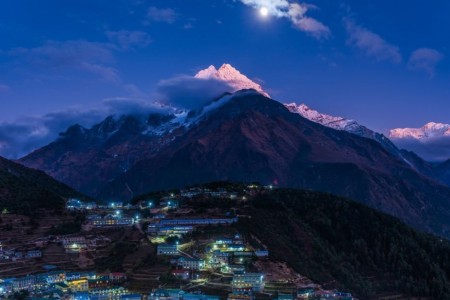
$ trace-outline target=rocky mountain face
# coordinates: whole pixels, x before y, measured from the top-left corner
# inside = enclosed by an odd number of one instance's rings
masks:
[[[73,197],[83,198],[84,196],[66,185],[55,180],[41,171],[28,168],[1,157],[0,158],[0,210],[6,209],[11,212],[26,214],[33,214],[38,209],[42,208],[58,210],[62,210],[66,199]]]
[[[43,170],[54,177],[87,194],[105,199],[127,199],[146,192],[217,180],[254,181],[286,187],[304,188],[328,192],[354,199],[375,208],[397,216],[417,228],[449,237],[450,215],[450,189],[421,174],[434,175],[433,168],[412,153],[401,152],[386,138],[352,121],[320,114],[305,106],[285,105],[271,99],[252,89],[225,95],[197,111],[175,111],[165,114],[111,116],[89,129],[74,125],[52,143],[28,155],[19,161],[25,165]],[[252,82],[229,65],[224,65],[217,71],[213,66],[198,73],[197,78],[232,78],[230,82]]]
[[[183,124],[186,113],[164,115],[155,113],[147,115],[126,115],[118,117],[110,116],[100,123],[89,129],[84,128],[79,125],[73,125],[55,141],[48,145],[31,153],[20,160],[24,165],[43,170],[52,176],[66,183],[80,191],[94,196],[98,194],[104,184],[127,171],[138,161],[157,153],[167,145],[171,143],[174,138],[185,130]]]
[[[436,175],[442,182],[450,186],[450,159],[442,163],[436,165],[435,164],[433,168]]]
[[[378,142],[388,151],[400,158],[402,157],[400,150],[387,138],[383,134],[373,131],[353,120],[329,115],[321,113],[311,108],[304,104],[289,103],[284,105],[292,112],[300,114],[303,117],[327,127],[333,128],[333,129],[346,131],[366,138],[372,139]],[[228,64],[223,64],[218,70],[212,65],[205,69],[198,72],[195,76],[195,78],[206,79],[211,79],[211,78],[225,82],[230,85],[231,88],[230,92],[246,89],[254,89],[265,96],[270,98],[267,92],[265,92],[261,86],[255,82],[251,80],[246,76],[242,74],[232,66]]]
[[[443,184],[450,186],[450,181],[442,170],[437,170],[437,166],[424,160],[415,153],[414,152],[398,148],[391,140],[382,134],[374,131],[362,125],[355,121],[341,117],[332,116],[324,114],[312,109],[304,104],[289,103],[284,105],[292,112],[296,113],[314,122],[333,129],[344,131],[366,138],[371,139],[379,143],[383,148],[394,156],[403,161],[416,171],[426,176]]]
[[[191,112],[180,110],[172,113],[164,114],[109,116],[102,122],[90,128],[84,128],[79,125],[72,126],[54,142],[22,158],[20,162],[30,167],[43,170],[52,176],[89,195],[98,195],[103,185],[126,171],[138,161],[147,158],[163,149],[201,117],[201,111]],[[194,78],[203,79],[214,79],[226,82],[230,87],[230,93],[243,89],[254,89],[265,95],[269,96],[259,84],[252,81],[229,64],[224,64],[218,69],[212,66],[197,73]],[[214,105],[205,107],[203,111],[214,109]]]
[[[338,131],[319,125],[291,112],[280,103],[264,97],[260,93],[237,93],[220,107],[204,115],[198,123],[176,138],[170,145],[145,159],[141,159],[130,169],[105,185],[99,194],[103,199],[119,196],[125,198],[154,190],[164,189],[217,180],[256,181],[267,184],[276,184],[282,187],[303,188],[324,191],[358,200],[363,203],[401,218],[418,228],[444,235],[449,235],[450,218],[450,189],[439,184],[417,173],[410,166],[387,151],[377,142],[342,131]]]

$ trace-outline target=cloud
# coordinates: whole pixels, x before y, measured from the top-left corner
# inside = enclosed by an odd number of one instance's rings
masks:
[[[137,48],[142,48],[147,46],[153,41],[150,37],[146,32],[140,31],[133,31],[121,30],[119,31],[107,31],[106,34],[110,41],[118,45],[121,49],[126,50]]]
[[[192,29],[193,28],[193,24],[189,22],[187,23],[183,26],[184,27],[182,28],[187,30],[188,29]]]
[[[104,66],[92,63],[84,62],[79,65],[81,69],[89,72],[93,74],[97,75],[104,80],[110,82],[116,83],[120,83],[121,81],[120,77],[117,70],[115,68],[111,67]]]
[[[137,99],[121,98],[110,98],[103,101],[102,102],[105,108],[106,115],[134,114],[140,114],[159,113],[164,114],[168,113],[171,109],[167,107],[164,107],[155,103],[141,100]]]
[[[111,45],[102,43],[92,42],[84,40],[72,40],[61,42],[48,40],[41,46],[30,48],[16,48],[11,50],[10,54],[21,57],[31,63],[40,65],[56,67],[77,66],[83,62],[99,62],[103,63],[110,62],[113,60]]]
[[[161,81],[157,87],[157,96],[163,104],[179,107],[192,110],[198,109],[211,102],[211,101],[227,92],[233,91],[233,88],[224,82],[214,79],[201,79],[190,76],[180,76],[178,77]]]
[[[95,122],[101,120],[101,113],[97,111],[82,112],[75,110],[69,110],[62,112],[50,113],[42,116],[34,117],[25,117],[9,123],[0,123],[0,155],[13,159],[18,158],[38,148],[47,144],[57,138],[59,133],[66,130],[71,125],[77,124],[91,125]]]
[[[58,137],[60,133],[65,131],[71,126],[77,124],[87,128],[101,121],[107,116],[112,115],[135,114],[160,113],[167,113],[169,109],[156,104],[136,99],[121,98],[105,99],[100,105],[86,110],[74,109],[50,113],[40,116],[30,116],[19,118],[14,122],[0,123],[0,155],[13,159],[21,157],[53,141]]]
[[[431,137],[424,140],[418,140],[413,138],[395,139],[391,140],[400,148],[409,150],[414,152],[426,160],[434,162],[437,161],[442,161],[450,159],[450,136],[443,136],[439,137]]]
[[[11,91],[11,89],[8,85],[4,84],[0,84],[0,93],[6,93]]]
[[[150,7],[147,12],[147,16],[150,21],[159,22],[164,22],[170,24],[174,23],[178,16],[178,14],[172,9],[168,8],[164,8]]]
[[[105,33],[111,41],[108,43],[94,42],[83,40],[53,41],[52,40],[46,41],[40,46],[28,48],[21,47],[12,49],[8,53],[13,56],[17,57],[18,61],[25,67],[32,66],[40,68],[46,71],[54,72],[58,74],[64,74],[68,71],[78,71],[87,73],[92,75],[103,81],[111,83],[125,90],[133,96],[142,96],[143,94],[137,87],[131,84],[123,82],[119,72],[114,66],[116,51],[122,51],[131,50],[137,47],[144,47],[150,43],[151,39],[145,32],[120,30],[122,31],[109,31]]]
[[[352,46],[361,50],[368,56],[380,61],[391,61],[395,63],[402,63],[402,56],[400,52],[398,47],[391,44],[386,41],[379,35],[365,28],[354,23],[354,21],[346,19],[344,22],[345,27],[349,36],[347,43]]]
[[[411,70],[423,71],[429,75],[430,77],[434,77],[435,73],[436,66],[444,57],[444,55],[436,50],[428,48],[421,48],[414,51],[411,55],[408,62],[408,68]]]
[[[290,0],[240,0],[243,4],[259,9],[263,7],[267,8],[269,15],[280,18],[288,18],[296,28],[318,39],[325,39],[331,37],[331,29],[319,21],[311,17],[306,16],[307,12],[318,7],[309,4],[301,3],[297,3]]]
[[[86,40],[71,40],[63,42],[53,41],[46,41],[43,45],[32,48],[17,48],[10,50],[10,54],[17,57],[27,63],[44,68],[60,71],[68,68],[85,71],[98,76],[107,81],[117,81],[117,70],[107,65],[113,62],[114,56],[112,51],[113,45],[109,44],[85,41]]]

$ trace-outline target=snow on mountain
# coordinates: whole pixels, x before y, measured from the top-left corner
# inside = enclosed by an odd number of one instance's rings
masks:
[[[315,110],[310,108],[304,104],[289,103],[284,106],[289,109],[292,113],[296,113],[313,122],[318,123],[324,126],[337,130],[345,131],[356,135],[374,140],[381,144],[384,148],[392,154],[403,159],[403,158],[399,150],[387,137],[380,133],[373,131],[353,120],[340,117],[332,116],[325,114],[323,114]]]
[[[233,90],[229,92],[233,92],[244,89],[253,89],[259,92],[265,96],[270,97],[268,93],[264,91],[262,87],[258,84],[239,72],[239,71],[229,64],[223,64],[218,70],[212,65],[205,69],[198,72],[195,76],[195,78],[202,79],[214,79],[226,82]]]
[[[450,137],[450,124],[437,123],[433,122],[429,122],[420,128],[398,128],[390,130],[389,137],[393,139],[407,139],[426,140],[432,138],[446,137]]]
[[[270,96],[264,91],[260,85],[252,81],[229,64],[224,64],[217,70],[213,65],[207,68],[198,72],[194,77],[200,79],[214,79],[222,81],[228,84],[232,89],[226,94],[215,100],[211,99],[211,102],[199,110],[190,110],[174,107],[161,105],[160,103],[154,102],[161,107],[161,112],[148,114],[121,115],[108,117],[104,122],[100,123],[99,127],[95,130],[102,139],[106,139],[115,134],[123,127],[131,126],[138,127],[142,135],[149,137],[163,137],[174,132],[181,132],[189,128],[200,121],[212,111],[223,105],[233,98],[239,96],[239,97],[258,92],[268,97]],[[123,124],[125,120],[129,122],[130,118],[133,120],[132,124]],[[256,90],[256,92],[248,90],[250,89]],[[88,133],[92,135],[93,131]]]
[[[312,121],[331,128],[338,130],[344,130],[353,133],[360,131],[363,126],[357,123],[356,121],[347,119],[340,117],[331,116],[326,114],[319,113],[319,112],[310,108],[304,104],[289,103],[284,105],[292,112],[300,114],[302,116]]]

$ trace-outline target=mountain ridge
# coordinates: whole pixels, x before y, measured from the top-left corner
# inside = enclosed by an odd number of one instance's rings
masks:
[[[440,235],[450,236],[450,189],[419,173],[418,170],[427,170],[428,165],[415,156],[403,153],[386,138],[353,121],[349,122],[341,118],[342,124],[352,124],[353,133],[321,125],[312,115],[318,116],[318,112],[308,109],[310,119],[303,117],[302,113],[265,96],[253,88],[223,95],[197,111],[164,114],[156,113],[137,116],[127,115],[116,118],[110,117],[89,129],[76,126],[70,129],[54,142],[20,159],[23,164],[40,169],[88,194],[110,200],[125,199],[154,190],[173,188],[215,180],[256,181],[266,184],[275,184],[282,187],[303,188],[328,192],[357,200],[362,203],[397,216],[417,228]],[[208,68],[206,73],[214,73],[216,68]]]
[[[365,126],[360,124],[356,121],[351,119],[347,119],[342,117],[333,116],[321,113],[311,108],[304,104],[299,105],[295,102],[284,104],[291,112],[296,113],[304,117],[309,120],[317,123],[327,127],[348,132],[363,137],[367,138],[372,139],[378,142],[388,151],[397,156],[401,158],[402,156],[399,149],[386,137],[382,134],[371,130]]]
[[[398,128],[390,130],[389,137],[393,139],[402,139],[409,138],[419,140],[424,140],[433,138],[444,137],[450,137],[450,124],[438,123],[430,122],[419,128]]]
[[[365,204],[395,215],[418,228],[425,228],[439,234],[447,235],[449,228],[446,220],[450,211],[450,190],[420,175],[399,159],[393,156],[375,141],[344,132],[329,129],[290,112],[282,104],[257,94],[250,97],[246,94],[245,99],[234,98],[203,121],[200,126],[194,127],[162,153],[140,161],[127,172],[106,185],[102,193],[104,199],[118,194],[130,198],[129,189],[135,195],[155,190],[179,187],[214,180],[258,181],[267,184],[278,184],[282,187],[306,188],[316,190],[325,191],[355,199]],[[422,217],[429,214],[435,216],[427,221]],[[434,218],[433,224],[427,222]]]

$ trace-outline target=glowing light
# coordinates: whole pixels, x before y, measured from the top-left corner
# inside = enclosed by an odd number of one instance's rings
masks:
[[[261,7],[259,11],[261,16],[265,17],[268,16],[269,11],[268,11],[267,7]]]

